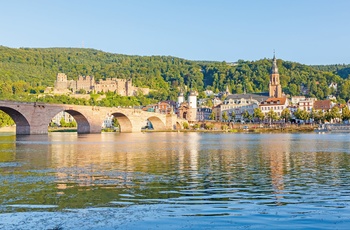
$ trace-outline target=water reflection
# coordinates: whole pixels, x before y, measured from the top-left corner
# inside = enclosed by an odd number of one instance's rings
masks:
[[[285,207],[284,213],[297,215],[295,210],[306,206],[307,212],[315,208],[324,209],[350,205],[349,193],[350,159],[349,141],[347,136],[339,135],[287,134],[220,134],[198,133],[131,133],[78,135],[74,133],[51,133],[47,136],[0,136],[0,203],[10,205],[0,211],[9,211],[22,204],[41,205],[54,205],[55,209],[97,207],[119,207],[134,204],[163,204],[189,206],[181,215],[198,216],[234,216],[238,214],[249,216],[253,213],[262,214],[272,214],[268,210],[272,207]]]
[[[4,134],[3,133],[0,137],[0,163],[3,162],[10,162],[15,161],[16,156],[15,147],[15,135],[9,133],[8,135]],[[2,165],[6,165],[5,164],[2,164]],[[9,165],[10,164],[6,164],[7,165]]]
[[[283,198],[282,194],[284,193],[284,175],[290,168],[289,156],[290,150],[291,134],[286,134],[282,137],[279,135],[271,135],[269,139],[260,140],[260,145],[259,149],[262,149],[263,158],[267,160],[270,170],[271,181],[273,190],[275,194],[281,194],[276,196],[277,200]]]

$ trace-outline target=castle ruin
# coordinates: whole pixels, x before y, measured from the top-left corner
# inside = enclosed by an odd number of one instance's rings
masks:
[[[112,78],[106,78],[105,80],[101,79],[97,81],[95,81],[94,77],[90,76],[79,76],[77,80],[68,80],[66,74],[62,73],[58,73],[54,85],[52,92],[58,94],[67,93],[71,92],[76,93],[82,90],[87,93],[93,92],[97,93],[102,92],[113,92],[122,96],[135,96],[139,91],[144,95],[149,94],[149,88],[144,88],[136,87],[132,85],[132,80]]]

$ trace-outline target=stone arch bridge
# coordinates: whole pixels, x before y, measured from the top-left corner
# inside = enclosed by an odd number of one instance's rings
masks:
[[[141,128],[145,125],[146,120],[150,121],[155,131],[163,131],[179,129],[181,128],[186,120],[178,118],[175,114],[162,114],[151,112],[146,112],[140,109],[108,107],[87,106],[60,104],[50,104],[35,102],[0,101],[0,110],[8,114],[13,119],[16,124],[16,135],[39,134],[48,134],[48,126],[54,116],[58,114],[59,112],[64,111],[73,116],[77,123],[77,131],[79,134],[86,133],[100,133],[102,124],[107,114],[112,115],[117,119],[120,125],[120,132],[141,132]]]

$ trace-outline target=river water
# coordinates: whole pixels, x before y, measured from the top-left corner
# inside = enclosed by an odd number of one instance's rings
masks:
[[[306,134],[284,133],[276,134],[194,133],[110,133],[79,135],[75,133],[51,133],[47,135],[16,136],[10,133],[0,133],[0,229],[206,229],[348,229],[350,224],[350,134]]]

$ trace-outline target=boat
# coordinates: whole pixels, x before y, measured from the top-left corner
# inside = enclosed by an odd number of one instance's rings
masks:
[[[320,133],[330,132],[335,133],[350,133],[350,124],[320,124],[318,128],[315,129],[315,132]]]

